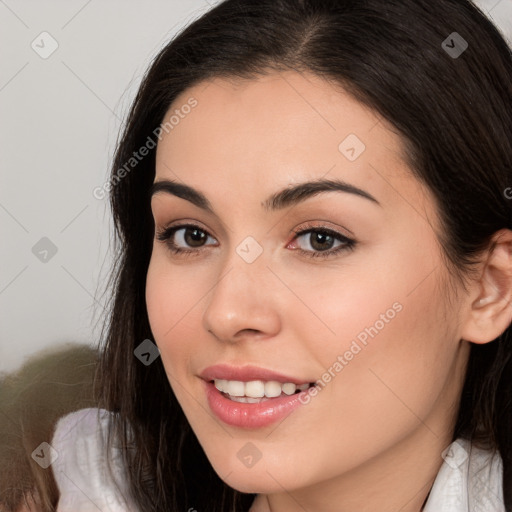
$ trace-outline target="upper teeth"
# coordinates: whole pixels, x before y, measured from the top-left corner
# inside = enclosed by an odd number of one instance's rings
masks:
[[[246,382],[238,381],[233,381],[221,379],[215,379],[214,382],[216,388],[220,391],[236,397],[241,397],[245,396],[255,398],[259,398],[264,397],[271,398],[280,396],[282,392],[288,395],[294,394],[297,389],[304,390],[310,388],[308,383],[297,385],[293,383],[282,383],[275,381],[269,381],[265,382],[260,380]]]

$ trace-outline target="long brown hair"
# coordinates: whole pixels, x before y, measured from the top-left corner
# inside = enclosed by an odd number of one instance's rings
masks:
[[[153,339],[145,305],[145,285],[154,232],[148,191],[155,177],[155,149],[126,173],[119,173],[137,150],[147,144],[177,96],[191,86],[213,77],[252,78],[271,70],[291,69],[312,72],[345,88],[357,100],[373,109],[394,126],[406,144],[411,172],[434,193],[444,229],[438,236],[452,274],[463,281],[470,275],[476,256],[487,246],[492,233],[511,226],[511,205],[502,192],[512,184],[512,60],[510,48],[494,25],[468,0],[226,0],[189,25],[161,50],[148,69],[133,104],[115,153],[110,186],[110,197],[116,236],[115,267],[111,275],[112,303],[105,329],[103,353],[98,375],[102,406],[118,413],[110,432],[127,443],[126,463],[133,496],[140,509],[167,512],[194,508],[202,512],[247,510],[254,497],[231,489],[215,474],[170,387],[160,359],[147,367],[134,356],[134,350],[145,338]],[[503,486],[507,512],[512,512],[512,335],[510,327],[495,341],[484,345],[472,345],[468,371],[453,439],[462,436],[500,451],[504,463]],[[443,43],[455,31],[468,43],[463,54],[450,52]]]

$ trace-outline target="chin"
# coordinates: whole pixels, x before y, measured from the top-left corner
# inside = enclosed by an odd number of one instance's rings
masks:
[[[223,460],[222,463],[213,465],[213,467],[218,476],[230,487],[240,492],[252,494],[266,494],[282,492],[284,487],[289,491],[302,486],[297,474],[290,468],[285,466],[282,462],[276,461],[277,465],[265,463],[263,459],[259,461],[252,467],[245,467],[235,456],[234,461]]]
[[[282,492],[283,487],[287,486],[285,481],[282,486],[277,483],[281,481],[278,474],[276,479],[274,479],[268,474],[253,474],[250,469],[246,471],[237,471],[237,473],[232,473],[225,478],[223,478],[223,481],[232,488],[240,492],[250,494],[268,494]]]

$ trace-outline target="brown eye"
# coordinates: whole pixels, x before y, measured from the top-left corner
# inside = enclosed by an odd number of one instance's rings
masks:
[[[310,228],[295,232],[296,236],[293,243],[293,248],[302,254],[309,257],[328,257],[333,256],[346,250],[353,250],[356,244],[356,241],[330,229],[318,227],[314,228]],[[303,240],[300,244],[297,242]],[[305,244],[306,248],[303,248]]]
[[[311,232],[309,240],[312,248],[320,251],[327,250],[331,248],[335,241],[334,237],[324,232],[317,231],[319,232]]]
[[[215,240],[204,230],[194,225],[179,225],[177,226],[173,226],[157,233],[156,239],[164,242],[173,253],[178,254],[187,254],[198,253],[202,250],[204,246],[214,244],[208,243],[208,239]]]
[[[184,232],[183,237],[186,244],[192,247],[199,247],[203,245],[207,238],[205,232],[197,228],[187,227]]]

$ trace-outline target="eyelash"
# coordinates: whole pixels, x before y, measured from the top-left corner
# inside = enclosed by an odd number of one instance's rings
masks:
[[[343,244],[334,249],[330,249],[325,251],[311,251],[298,248],[294,250],[309,258],[326,258],[334,256],[344,251],[353,251],[357,242],[333,230],[319,226],[306,225],[302,230],[292,231],[295,235],[293,240],[307,233],[314,232],[325,234],[339,240]],[[203,251],[204,247],[197,249],[188,249],[178,248],[175,243],[171,240],[176,231],[185,228],[189,228],[196,229],[204,233],[208,236],[212,236],[207,231],[194,224],[181,224],[157,231],[156,237],[159,241],[164,242],[172,253],[187,256],[196,255]]]

